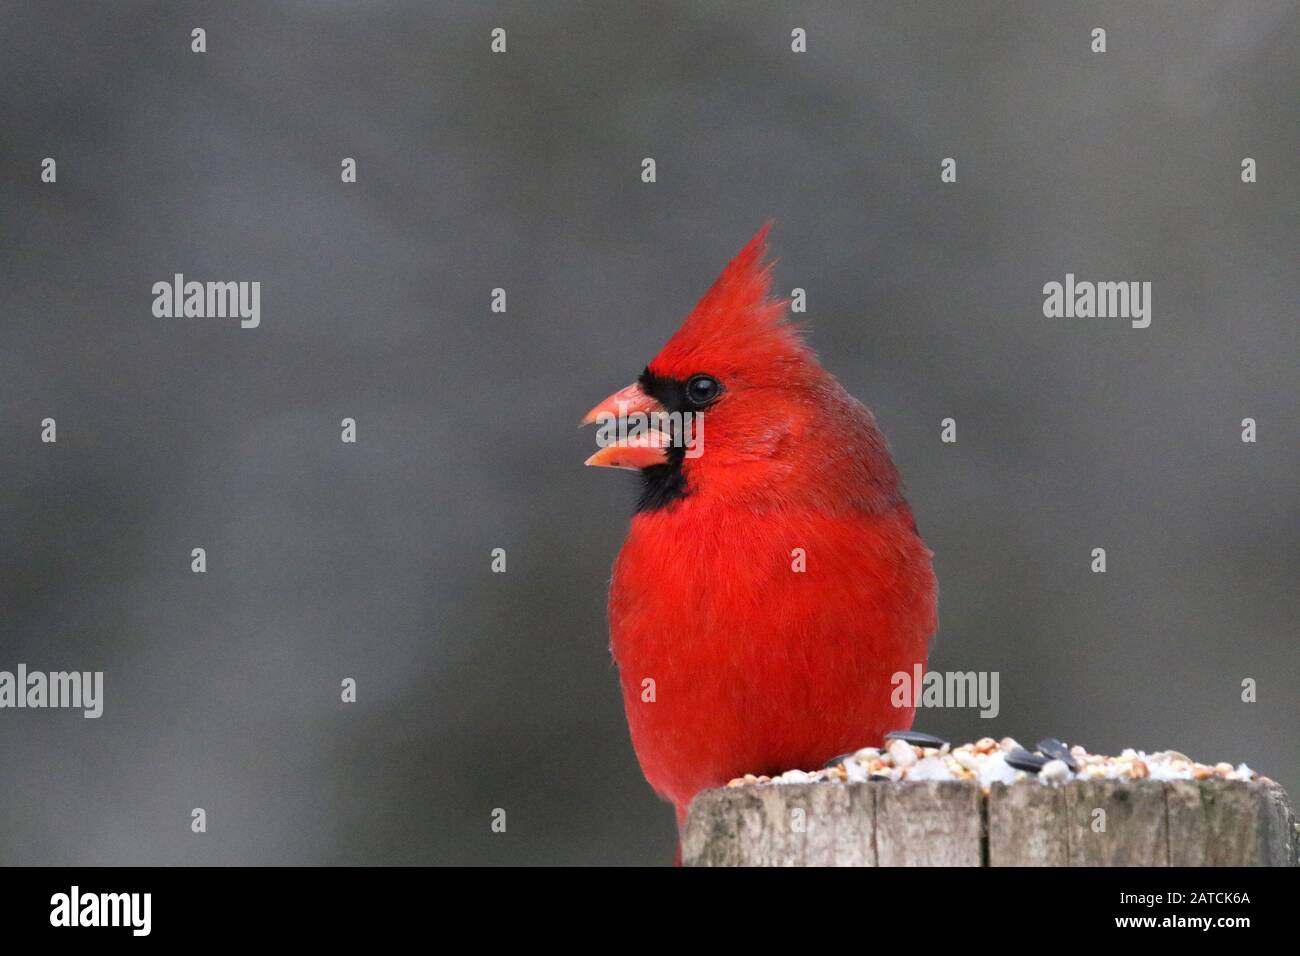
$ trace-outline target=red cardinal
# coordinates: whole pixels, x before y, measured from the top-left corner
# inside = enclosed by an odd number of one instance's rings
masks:
[[[786,322],[787,303],[771,299],[765,226],[733,260],[638,380],[591,410],[583,424],[625,419],[624,439],[599,450],[586,464],[636,469],[643,489],[626,541],[614,564],[608,610],[613,655],[618,666],[631,737],[645,777],[659,795],[674,805],[680,829],[693,796],[737,776],[819,767],[834,755],[882,742],[884,732],[910,727],[914,710],[892,706],[890,676],[924,664],[936,621],[936,580],[886,443],[870,412],[822,368],[796,328]],[[636,426],[649,417],[660,427],[641,433]]]

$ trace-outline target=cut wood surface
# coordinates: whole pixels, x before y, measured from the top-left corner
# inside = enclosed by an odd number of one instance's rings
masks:
[[[1207,866],[1296,865],[1296,822],[1285,792],[1272,781],[1209,781],[1097,780],[1046,786],[1033,781],[1011,785],[995,784],[986,796],[975,782],[949,781],[785,784],[724,788],[704,792],[693,802],[683,836],[683,864],[698,866]]]

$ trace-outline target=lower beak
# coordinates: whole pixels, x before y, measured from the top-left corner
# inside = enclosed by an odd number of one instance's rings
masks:
[[[587,466],[610,467],[637,470],[665,464],[670,438],[653,426],[650,417],[653,413],[663,411],[662,405],[644,392],[638,384],[633,384],[611,395],[592,409],[582,420],[581,425],[597,424],[601,427],[597,437],[603,446],[585,461]]]

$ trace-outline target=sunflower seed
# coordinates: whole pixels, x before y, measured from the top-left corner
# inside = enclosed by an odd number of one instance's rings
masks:
[[[842,764],[846,764],[854,757],[854,753],[845,753],[833,758],[825,763],[822,769],[831,769]]]
[[[885,740],[901,740],[914,746],[940,748],[949,743],[941,738],[925,733],[908,730],[897,730],[885,734]]]
[[[1032,773],[1037,773],[1042,767],[1048,763],[1048,758],[1038,754],[1030,753],[1022,749],[1015,749],[1006,754],[1005,759],[1006,763],[1012,767]]]
[[[1063,762],[1071,772],[1076,772],[1078,768],[1077,763],[1071,754],[1069,748],[1060,740],[1053,738],[1045,738],[1037,743],[1036,748],[1043,755]]]

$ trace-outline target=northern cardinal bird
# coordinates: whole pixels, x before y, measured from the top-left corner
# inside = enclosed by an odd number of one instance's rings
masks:
[[[586,464],[636,469],[642,476],[641,496],[627,538],[614,564],[608,607],[612,654],[617,662],[632,742],[649,785],[676,808],[679,831],[695,794],[747,773],[772,775],[794,768],[818,768],[835,755],[880,742],[887,730],[911,727],[913,707],[893,707],[891,676],[924,664],[936,621],[936,585],[929,551],[919,535],[886,443],[870,412],[825,371],[786,317],[787,303],[770,299],[765,226],[734,259],[639,378],[592,409],[583,423],[642,420],[654,413],[678,413],[659,428],[604,446]],[[686,413],[704,420],[693,448],[684,446]]]

